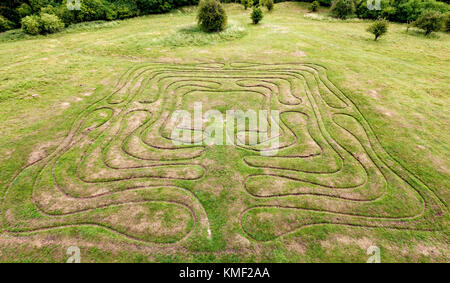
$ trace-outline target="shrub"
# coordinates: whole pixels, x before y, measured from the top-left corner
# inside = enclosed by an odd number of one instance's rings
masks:
[[[160,0],[137,0],[136,2],[137,6],[143,14],[156,13],[162,13],[170,11],[173,8],[172,3],[174,1]]]
[[[265,5],[268,10],[269,11],[273,10],[274,6],[274,0],[265,0]]]
[[[425,0],[427,1],[422,1],[419,5],[421,11],[430,10],[434,10],[440,12],[441,14],[445,14],[446,12],[450,10],[449,7],[449,5],[439,1],[429,0]]]
[[[428,10],[434,10],[439,12],[443,14],[449,11],[449,5],[442,2],[431,0],[405,0],[401,1],[392,1],[388,4],[396,10],[394,15],[392,15],[391,20],[401,22],[405,22],[409,23],[415,21],[420,15],[423,11]]]
[[[327,7],[331,6],[332,2],[332,0],[318,0],[319,4],[322,6]]]
[[[408,0],[410,1],[399,2],[399,4],[395,2],[391,3],[396,9],[395,21],[403,22],[407,22],[408,23],[416,20],[420,14],[421,14],[422,10],[420,6],[422,1],[418,0]]]
[[[41,8],[40,10],[40,14],[43,14],[41,13],[56,15],[57,13],[57,8],[52,6],[53,5],[48,5],[46,6]]]
[[[247,10],[249,6],[250,7],[253,6],[253,0],[241,0],[241,4],[244,6],[245,10]]]
[[[54,33],[57,32],[61,31],[64,27],[65,26],[63,22],[55,15],[43,13],[40,16],[39,20],[40,26],[40,32],[46,34]]]
[[[113,19],[117,18],[118,19],[123,19],[133,17],[139,15],[139,11],[135,2],[131,2],[119,2],[112,7],[112,9],[108,6],[107,5],[106,15],[108,20],[108,16],[109,16]],[[112,14],[110,10],[117,12],[115,13],[116,17],[111,16]]]
[[[262,7],[266,7],[270,12],[273,9],[274,5],[274,1],[272,0],[259,0],[259,6]]]
[[[443,21],[442,15],[439,12],[431,10],[427,10],[422,13],[417,19],[414,23],[414,27],[415,26],[425,31],[425,35],[430,35],[433,31],[437,31],[441,29]]]
[[[389,0],[380,0],[380,6],[381,10],[373,9],[370,10],[368,7],[367,0],[357,0],[355,3],[355,13],[358,18],[368,19],[372,19],[374,20],[378,19],[381,15],[382,14],[382,10],[389,6]],[[375,1],[373,1],[372,4],[375,5]]]
[[[22,26],[22,30],[26,33],[33,35],[42,34],[48,34],[58,32],[62,30],[65,26],[62,20],[58,16],[45,13],[39,15],[33,15],[23,18],[21,22]]]
[[[34,13],[38,13],[42,7],[44,7],[48,5],[51,1],[49,0],[28,0],[29,5],[30,5],[33,12]]]
[[[381,36],[387,32],[388,28],[388,22],[384,19],[379,19],[373,23],[368,27],[367,31],[373,34],[374,34],[375,38],[374,39],[375,41]]]
[[[33,35],[36,35],[40,33],[40,26],[39,17],[35,15],[30,15],[32,16],[27,16],[21,20],[22,29],[25,33]]]
[[[254,7],[252,13],[251,12],[251,17],[253,24],[257,24],[261,21],[263,17],[263,13],[260,7]]]
[[[79,11],[75,11],[76,17],[76,21],[78,22],[87,21],[102,20],[106,19],[106,16],[110,7],[109,8],[110,3],[105,1],[99,0],[90,0],[86,1],[86,0],[81,2],[81,6]],[[72,12],[74,11],[69,11]]]
[[[0,2],[0,15],[2,16],[8,21],[12,23],[12,27],[10,28],[14,28],[20,26],[20,22],[21,18],[19,14],[16,9],[13,9],[6,6],[4,6],[3,2]]]
[[[313,1],[310,6],[309,10],[312,12],[317,12],[319,7],[320,7],[320,5],[318,1]]]
[[[382,9],[381,16],[385,19],[392,21],[395,21],[396,17],[396,15],[397,11],[395,7],[389,6]]]
[[[13,23],[4,17],[0,15],[0,32],[1,32],[8,31],[6,30],[12,29]]]
[[[345,19],[350,15],[354,13],[355,9],[355,8],[353,0],[335,0],[333,3],[330,11],[332,16],[341,19]]]
[[[66,5],[62,5],[58,8],[57,13],[57,15],[67,26],[73,23],[77,23],[77,19],[76,14],[72,11],[68,10]]]
[[[450,12],[448,12],[444,17],[444,31],[449,32],[450,32]]]
[[[227,22],[227,16],[225,11],[220,2],[216,0],[201,0],[198,6],[198,13],[197,18],[199,26],[205,31],[210,32],[222,31],[225,27]]]
[[[23,18],[32,14],[32,10],[30,6],[28,4],[24,3],[22,3],[16,10],[20,17],[21,18]]]

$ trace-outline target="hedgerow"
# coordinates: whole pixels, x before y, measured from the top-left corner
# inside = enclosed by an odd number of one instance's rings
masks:
[[[198,0],[81,0],[81,11],[71,11],[67,9],[67,0],[1,0],[0,9],[0,15],[2,18],[0,21],[0,31],[17,28],[21,27],[21,20],[27,16],[36,15],[43,13],[56,15],[67,25],[79,22],[101,20],[112,20],[123,19],[143,15],[157,13],[164,13],[176,8],[187,5],[194,5],[198,4]],[[390,21],[409,23],[416,21],[423,12],[430,10],[445,14],[450,11],[449,0],[438,1],[434,0],[381,0],[381,9],[377,10],[373,9],[369,10],[367,6],[367,0],[351,0],[355,2],[355,13],[358,18],[371,19],[385,18]],[[332,0],[318,0],[321,6],[327,7],[331,5]],[[232,2],[240,2],[240,0],[221,0],[225,3]],[[284,0],[275,0],[274,3],[282,2]],[[257,4],[260,0],[254,0],[253,3]],[[313,2],[313,0],[303,0],[307,2]]]
[[[424,11],[432,10],[444,14],[450,10],[450,5],[443,2],[432,0],[381,0],[381,10],[377,10],[375,9],[369,10],[367,6],[367,0],[357,0],[355,12],[358,18],[373,19],[384,18],[391,21],[407,23],[415,21]]]
[[[0,32],[1,32],[11,29],[13,25],[13,23],[4,17],[0,15]]]
[[[81,10],[69,10],[67,7],[67,0],[2,0],[0,7],[0,15],[11,24],[3,25],[8,29],[20,27],[21,23],[21,19],[31,15],[38,15],[42,13],[56,15],[67,25],[80,22],[100,20],[112,20],[123,19],[142,15],[158,13],[164,13],[178,7],[197,4],[199,0],[81,0]]]

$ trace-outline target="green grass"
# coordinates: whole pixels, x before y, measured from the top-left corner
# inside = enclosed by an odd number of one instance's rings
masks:
[[[244,37],[247,33],[245,27],[235,22],[229,22],[227,26],[223,31],[216,33],[206,33],[202,31],[200,27],[195,24],[180,28],[176,31],[166,36],[160,37],[156,37],[152,43],[152,45],[159,46],[177,47],[188,46],[201,46],[214,44],[220,42],[226,42]]]
[[[16,30],[0,34],[0,187],[0,198],[5,198],[0,231],[0,261],[27,262],[65,262],[68,245],[80,245],[83,262],[210,262],[362,262],[367,260],[366,250],[369,244],[381,246],[383,262],[413,262],[448,261],[448,203],[450,199],[450,114],[448,110],[450,91],[450,35],[442,32],[427,37],[417,30],[406,31],[406,25],[391,23],[387,34],[375,42],[365,28],[372,22],[352,19],[345,21],[329,19],[324,8],[319,16],[307,15],[308,3],[281,3],[257,25],[250,24],[249,13],[239,5],[226,4],[230,25],[220,34],[205,34],[195,27],[195,8],[187,8],[162,15],[154,15],[114,22],[97,22],[74,25],[57,34],[33,37]],[[127,195],[125,199],[135,199],[189,202],[197,214],[201,214],[200,203],[208,216],[212,237],[208,240],[204,231],[187,216],[184,230],[163,239],[162,235],[150,237],[135,232],[139,239],[176,241],[192,229],[192,237],[174,247],[136,241],[97,226],[75,226],[37,232],[27,230],[51,218],[40,213],[31,201],[34,179],[47,193],[53,181],[49,166],[37,179],[40,163],[14,178],[28,162],[31,152],[51,154],[64,139],[72,125],[89,105],[110,94],[117,80],[129,69],[150,62],[161,62],[169,66],[184,64],[209,64],[241,62],[266,63],[311,63],[327,67],[327,76],[356,106],[369,123],[391,161],[395,161],[420,179],[443,206],[444,215],[437,217],[426,213],[424,222],[415,224],[417,229],[426,231],[344,226],[327,224],[296,230],[297,225],[302,222],[327,220],[327,215],[259,208],[250,211],[243,216],[243,232],[238,220],[243,208],[273,203],[269,200],[251,198],[242,186],[243,178],[250,174],[263,174],[265,169],[246,166],[242,160],[264,167],[266,161],[243,150],[226,147],[213,147],[207,150],[201,161],[214,160],[208,166],[207,176],[198,181],[176,180],[171,184],[187,190],[143,190]],[[348,213],[367,215],[395,215],[416,214],[423,202],[417,193],[403,189],[401,182],[393,180],[387,191],[392,195],[368,205],[345,207]],[[341,128],[332,128],[332,121],[362,138],[359,121],[338,115],[331,120],[324,119],[331,136],[349,140],[348,150],[355,152],[361,150]],[[155,215],[170,229],[177,226],[177,217],[189,214],[186,208],[151,202],[148,213]],[[58,224],[97,221],[99,217],[114,218],[116,209],[97,209],[88,214],[71,216]],[[321,208],[320,199],[292,196],[279,202],[307,208]],[[113,115],[110,109],[89,114],[85,126],[101,125]],[[260,178],[249,183],[248,191],[257,194],[273,180]],[[73,173],[74,168],[55,166],[55,177],[63,183]],[[222,112],[232,103],[258,107],[256,99],[238,101],[231,99],[218,106]],[[76,148],[61,157],[62,163],[81,156],[82,148]],[[301,169],[310,165],[280,160],[276,166]],[[360,172],[355,164],[341,181],[350,182]],[[315,169],[327,168],[336,157],[330,154],[330,159],[317,161]],[[294,192],[299,183],[291,182],[279,188],[281,193]],[[332,106],[340,103],[334,95],[324,94],[324,99]],[[360,195],[376,197],[381,190],[364,195],[371,190],[361,190]],[[299,120],[298,132],[307,129],[303,118]],[[139,181],[129,180],[118,192],[127,186],[139,185]],[[100,129],[82,135],[95,139]],[[54,207],[52,212],[62,214],[67,207]],[[109,149],[105,141],[99,140],[94,144]],[[73,189],[75,197],[89,193]],[[8,220],[11,213],[20,218],[16,221]],[[117,194],[110,199],[119,202],[122,196]],[[36,248],[36,242],[43,244],[44,248]],[[287,115],[282,117],[291,128]],[[127,232],[127,226],[122,226],[119,231]],[[320,177],[314,176],[311,181],[320,181]],[[10,191],[4,194],[13,179]],[[34,194],[35,200],[44,197]]]

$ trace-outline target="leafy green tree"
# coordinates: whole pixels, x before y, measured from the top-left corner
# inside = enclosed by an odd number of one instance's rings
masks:
[[[20,17],[21,18],[25,17],[32,14],[32,12],[33,12],[31,8],[28,4],[24,3],[22,3],[16,10]]]
[[[265,0],[265,5],[268,10],[268,11],[272,11],[274,7],[274,0]]]
[[[253,6],[253,0],[241,0],[241,3],[244,7],[246,11],[248,8]]]
[[[259,6],[262,7],[266,7],[270,12],[273,9],[274,5],[274,1],[272,0],[259,0]]]
[[[199,26],[206,32],[215,32],[223,30],[226,26],[227,22],[227,16],[225,11],[223,7],[219,1],[215,0],[200,0],[198,7],[198,11],[197,18]]]
[[[450,32],[450,12],[449,12],[445,14],[444,19],[444,29],[446,32]]]
[[[341,19],[345,19],[349,16],[355,12],[355,8],[353,0],[335,0],[332,5],[330,11],[332,16]]]
[[[313,1],[310,6],[309,10],[312,12],[317,12],[320,6],[320,3],[317,1]]]
[[[55,33],[61,31],[65,26],[63,22],[55,15],[43,13],[40,16],[39,20],[40,28],[40,32],[45,34],[48,33]]]
[[[263,17],[263,13],[260,7],[254,7],[252,13],[251,12],[251,17],[253,24],[257,24],[261,21]]]
[[[0,15],[0,32],[3,32],[8,30],[12,28],[13,27],[13,23],[4,17]]]
[[[32,35],[37,35],[41,32],[40,27],[39,17],[36,15],[30,15],[32,16],[27,16],[21,20],[22,30],[26,33]]]
[[[442,28],[443,22],[443,18],[441,14],[439,12],[431,10],[427,10],[422,13],[414,23],[414,26],[424,30],[425,31],[425,35],[429,35],[430,34],[434,31],[438,31]]]
[[[375,36],[374,40],[376,41],[378,38],[386,33],[387,33],[388,27],[388,22],[384,19],[379,19],[373,23],[368,27],[367,31],[371,33]]]

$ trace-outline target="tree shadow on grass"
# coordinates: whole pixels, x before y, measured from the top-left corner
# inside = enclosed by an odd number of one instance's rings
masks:
[[[409,30],[404,29],[403,34],[414,36],[421,38],[428,39],[440,39],[440,37],[438,33],[434,32],[428,35],[426,35],[424,31],[417,29],[413,29],[409,28]]]

